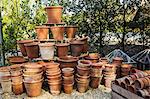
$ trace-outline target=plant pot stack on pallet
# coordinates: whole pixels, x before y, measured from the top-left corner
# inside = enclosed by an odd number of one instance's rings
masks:
[[[150,78],[149,74],[150,76],[150,71],[142,71],[136,70],[139,72],[135,73],[132,74],[119,79],[117,79],[115,80],[115,84],[120,86],[125,89],[135,94],[136,94],[141,97],[148,98],[150,94]]]

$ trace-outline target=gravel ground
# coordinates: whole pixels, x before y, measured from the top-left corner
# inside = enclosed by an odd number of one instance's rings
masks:
[[[100,85],[99,88],[95,89],[88,88],[90,89],[85,93],[80,93],[75,90],[73,91],[71,95],[66,94],[62,92],[60,95],[56,96],[51,95],[48,91],[42,90],[42,94],[41,95],[37,97],[33,97],[33,98],[27,96],[26,93],[24,93],[21,95],[17,95],[17,96],[13,94],[11,94],[11,95],[7,93],[2,93],[1,91],[1,94],[0,99],[111,99],[111,89],[105,88],[104,86]]]

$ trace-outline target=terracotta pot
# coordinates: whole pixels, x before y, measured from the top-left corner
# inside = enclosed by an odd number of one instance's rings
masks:
[[[128,90],[133,93],[136,93],[136,89],[134,85],[129,85],[128,87],[127,85],[127,90]]]
[[[41,43],[40,45],[39,43],[40,53],[43,60],[50,60],[54,58],[54,52],[55,48],[54,47],[54,43]]]
[[[82,68],[79,66],[77,66],[77,73],[80,75],[84,76],[88,76],[90,73],[90,69],[88,68]]]
[[[111,84],[114,79],[115,81],[115,77],[104,77],[104,80],[105,84],[104,82],[105,87],[110,88],[111,88]]]
[[[54,70],[59,69],[60,64],[58,63],[53,62],[51,63],[45,63],[45,66],[47,70],[50,69],[50,70],[54,69],[56,69]]]
[[[12,76],[11,79],[13,83],[19,83],[23,82],[23,78],[21,74],[20,76]]]
[[[10,67],[11,71],[20,71],[22,68],[22,64],[14,64],[16,65],[11,65]]]
[[[102,69],[97,69],[91,68],[90,72],[90,76],[95,77],[103,76],[102,75]]]
[[[17,45],[18,44],[20,49],[23,56],[27,56],[26,50],[24,44],[31,43],[34,41],[32,40],[19,40],[21,41],[17,41]]]
[[[27,61],[24,57],[20,56],[12,56],[7,59],[10,65],[11,64],[21,64],[27,62]]]
[[[86,60],[79,60],[78,62],[78,66],[85,68],[90,68],[90,67],[92,63],[90,61]]]
[[[117,85],[121,86],[121,82],[124,82],[127,77],[123,77],[118,79],[117,79],[114,81],[116,85]]]
[[[75,42],[71,42],[70,46],[71,44],[71,55],[76,57],[81,55],[81,54],[83,50],[84,43],[79,41],[73,41]]]
[[[81,76],[78,74],[76,74],[76,78],[78,81],[85,82],[89,81],[90,76]]]
[[[10,70],[11,76],[17,76],[22,75],[22,70],[18,70],[14,71],[11,70],[11,72]]]
[[[95,63],[91,64],[91,67],[94,69],[103,69],[103,63],[101,62],[97,62],[99,63]]]
[[[52,82],[54,83],[49,83],[49,85],[50,91],[52,95],[59,95],[61,91],[61,82]]]
[[[85,59],[91,61],[93,63],[95,63],[99,62],[99,58],[92,58],[88,56],[86,56]]]
[[[84,37],[79,39],[78,40],[84,43],[82,52],[85,53],[88,51],[88,37]]]
[[[45,8],[48,16],[48,23],[54,24],[59,23],[61,23],[62,12],[63,8],[62,6],[50,6]]]
[[[128,64],[122,64],[121,67],[121,72],[122,76],[127,76],[130,72],[130,68],[131,70],[132,65]]]
[[[112,63],[115,64],[119,65],[120,67],[123,61],[123,58],[119,57],[115,57],[115,59],[114,57]]]
[[[74,70],[73,68],[63,68],[62,71],[63,76],[67,77],[72,76],[73,76]]]
[[[144,97],[148,95],[149,95],[150,91],[150,88],[145,88],[147,89],[139,90],[137,91],[137,95],[142,96],[140,97]]]
[[[61,74],[61,70],[55,70],[53,71],[46,71],[46,75],[49,76],[53,76]]]
[[[50,29],[53,35],[53,38],[56,40],[63,40],[64,38],[64,26],[53,26],[51,27],[50,28]]]
[[[78,58],[77,57],[69,56],[63,56],[65,57],[61,57],[56,60],[60,63],[60,68],[74,68],[75,69],[77,65]]]
[[[102,62],[105,66],[105,64],[109,64],[107,63],[109,62],[107,58],[103,57],[104,58],[100,58],[100,62]]]
[[[48,80],[54,80],[52,81],[57,80],[61,80],[62,79],[61,74],[57,74],[59,75],[47,76]]]
[[[12,83],[12,88],[13,92],[15,95],[19,95],[23,93],[24,91],[23,86],[23,82],[19,82],[21,83]]]
[[[77,88],[78,92],[83,93],[87,91],[89,86],[89,81],[85,82],[82,82],[77,79],[76,80],[77,84]]]
[[[70,84],[74,83],[74,74],[73,76],[67,77],[63,76],[63,83],[66,84]]]
[[[133,74],[137,77],[135,78],[141,78],[147,76],[148,76],[148,74],[141,71],[142,72],[135,73]]]
[[[125,89],[127,89],[127,85],[124,81],[122,82],[121,83],[121,87]]]
[[[60,57],[67,56],[68,54],[69,49],[68,48],[69,44],[67,43],[59,43],[61,44],[56,44],[57,50],[57,56]]]
[[[73,87],[74,83],[70,84],[63,84],[63,88],[65,93],[67,94],[71,94],[73,91]]]
[[[8,66],[2,66],[4,67],[0,67],[0,71],[1,79],[4,79],[6,75],[6,79],[10,77],[10,67]],[[3,76],[4,76],[4,77],[3,78]]]
[[[126,84],[129,85],[133,84],[134,82],[137,78],[135,75],[129,75],[129,77],[126,77],[125,80]]]
[[[27,75],[23,74],[24,80],[27,81],[25,80],[30,80],[34,81],[42,79],[43,75],[43,72],[40,73],[32,75]]]
[[[27,56],[32,59],[34,58],[38,58],[39,56],[39,48],[38,43],[28,43],[30,44],[25,44],[25,48],[27,53]]]
[[[143,77],[145,78],[140,78],[136,80],[135,80],[134,84],[136,89],[142,89],[147,87],[150,86],[150,79],[147,77]]]
[[[90,80],[91,80],[90,83],[91,88],[95,88],[94,89],[98,88],[99,84],[100,84],[101,80],[102,77],[91,77]]]
[[[48,39],[46,38],[48,38],[49,28],[48,26],[36,26],[35,28],[37,35],[38,40]]]
[[[130,74],[132,74],[140,72],[141,71],[135,68],[133,68],[130,70]]]
[[[3,93],[11,93],[12,91],[12,83],[10,77],[7,77],[7,80],[5,76],[5,79],[1,79],[0,84],[1,82],[1,88]]]
[[[104,71],[107,72],[115,73],[116,69],[115,70],[115,65],[111,64],[106,64],[105,67]]]
[[[75,36],[76,31],[77,33],[77,27],[75,26],[68,26],[64,27],[66,28],[67,37],[70,38],[74,38]]]
[[[40,95],[42,90],[42,85],[43,79],[42,79],[35,81],[31,81],[29,80],[23,81],[26,89],[27,95],[30,97],[35,97]]]

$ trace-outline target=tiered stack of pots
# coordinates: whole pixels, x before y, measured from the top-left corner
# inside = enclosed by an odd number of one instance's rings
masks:
[[[116,65],[116,70],[117,78],[120,78],[121,76],[121,67],[123,60],[123,58],[119,57],[114,57],[112,61],[112,64]]]
[[[100,63],[93,63],[91,66],[90,77],[90,81],[91,79],[90,84],[91,88],[98,88],[98,87],[101,82],[102,76],[103,64],[99,62]]]
[[[42,90],[43,76],[43,66],[36,63],[27,63],[23,65],[23,80],[27,94],[29,97],[33,97],[38,96],[40,95]]]
[[[123,77],[129,75],[132,65],[125,63],[124,62],[121,66],[121,76]]]
[[[60,94],[61,90],[62,82],[61,71],[59,67],[61,65],[58,63],[46,63],[45,65],[46,69],[46,73],[48,81],[50,92],[52,95],[56,95]]]
[[[111,64],[106,64],[103,72],[104,80],[105,84],[104,85],[109,88],[111,88],[111,83],[114,79],[115,81],[116,76],[115,72],[116,74],[116,70],[115,65]]]
[[[10,69],[11,76],[12,84],[13,93],[16,95],[22,94],[24,91],[23,83],[22,70],[21,65],[11,65],[10,67],[11,71]]]
[[[85,57],[86,60],[90,60],[92,63],[96,63],[99,62],[100,55],[97,53],[90,53],[89,55]]]
[[[5,93],[11,93],[12,91],[12,86],[10,72],[10,68],[7,66],[3,67],[0,67],[0,81],[2,89],[2,92]]]
[[[63,88],[65,93],[67,94],[71,94],[73,90],[74,80],[74,68],[64,68],[62,69],[63,83]]]
[[[88,60],[80,60],[78,61],[77,72],[76,76],[77,90],[81,93],[82,93],[86,92],[89,86],[90,76],[90,70],[91,62]]]

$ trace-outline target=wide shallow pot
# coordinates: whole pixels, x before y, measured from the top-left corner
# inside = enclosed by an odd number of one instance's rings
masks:
[[[74,72],[74,69],[72,68],[63,68],[62,71],[63,76],[67,77],[72,76],[73,76]]]
[[[38,58],[39,56],[39,48],[38,43],[34,43],[36,42],[33,43],[25,44],[25,48],[27,53],[27,56],[32,59],[34,58]]]
[[[82,51],[83,51],[83,47],[84,43],[80,41],[75,41],[71,42],[70,46],[71,44],[71,55],[76,57],[81,55]]]
[[[67,43],[59,43],[61,44],[56,44],[57,50],[57,56],[60,57],[67,56],[68,54],[69,48],[68,50],[69,44]]]
[[[42,59],[45,60],[50,60],[54,58],[54,52],[55,48],[54,47],[54,43],[42,43],[40,44],[39,45],[40,51]]]
[[[65,57],[60,57],[56,60],[60,63],[60,68],[74,68],[75,69],[77,65],[78,58],[77,57],[69,56],[63,56]]]
[[[57,23],[61,23],[62,12],[63,8],[62,6],[50,6],[45,8],[48,16],[48,23],[56,24]]]
[[[90,67],[92,63],[88,60],[79,60],[78,62],[78,66],[85,68],[90,68]]]
[[[10,65],[11,64],[21,64],[27,62],[27,61],[24,57],[20,56],[12,56],[7,59]]]
[[[12,83],[12,88],[13,92],[15,95],[19,95],[23,93],[24,91],[23,82],[19,82],[21,83]]]
[[[64,26],[53,26],[51,27],[50,28],[50,29],[53,35],[53,38],[56,40],[63,40],[64,38]]]
[[[74,83],[70,84],[63,84],[63,88],[65,93],[67,94],[71,94],[73,91],[73,87]]]
[[[75,36],[76,31],[77,33],[77,26],[67,26],[65,27],[66,29],[67,37],[70,38],[74,38]]]
[[[53,83],[49,83],[50,94],[51,93],[53,95],[59,95],[61,91],[61,86],[62,88],[61,82],[51,82]]]
[[[40,95],[42,90],[42,85],[43,79],[41,79],[36,81],[24,80],[24,84],[26,89],[27,95],[30,97],[35,97]]]
[[[48,26],[36,26],[35,28],[37,35],[38,40],[48,39],[46,38],[48,38],[49,28]]]
[[[17,41],[17,45],[18,44],[20,49],[23,56],[27,56],[26,50],[24,44],[31,43],[34,41],[32,40],[19,40],[21,41]]]
[[[94,89],[98,88],[99,85],[101,81],[102,76],[101,78],[101,76],[99,77],[91,77],[90,80],[90,84],[91,88],[95,88]]]
[[[77,78],[76,80],[77,84],[77,88],[78,92],[83,93],[87,91],[89,86],[89,80],[86,81],[88,82],[83,82],[78,80]]]

